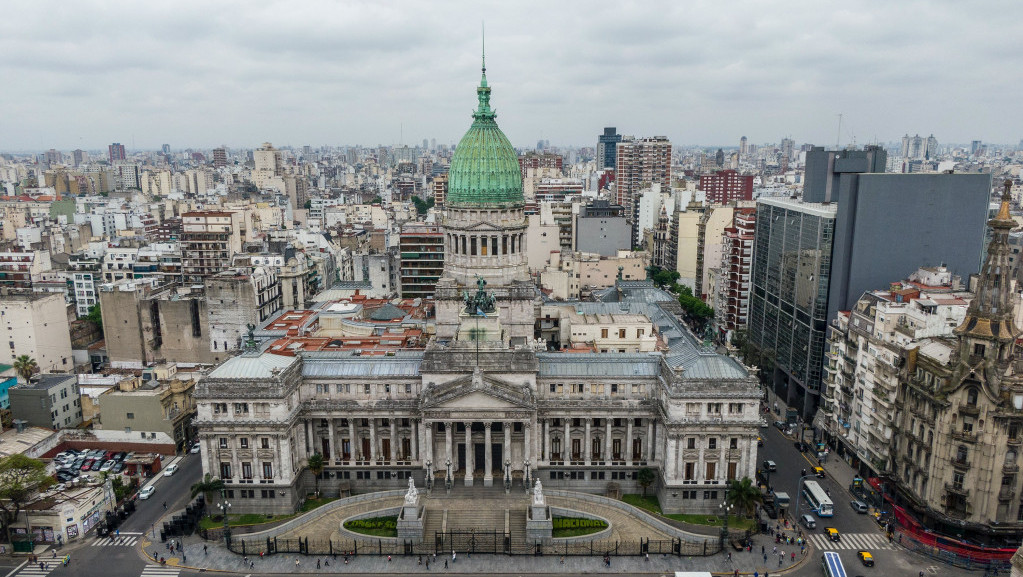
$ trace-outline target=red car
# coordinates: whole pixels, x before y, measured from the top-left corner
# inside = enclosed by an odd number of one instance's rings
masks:
[[[82,471],[86,471],[90,470],[92,465],[94,461],[93,459],[87,459],[83,464],[80,469]]]

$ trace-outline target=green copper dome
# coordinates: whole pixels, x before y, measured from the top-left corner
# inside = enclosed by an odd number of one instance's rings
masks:
[[[500,206],[521,205],[523,201],[522,179],[516,151],[496,123],[496,112],[492,110],[489,103],[491,90],[487,84],[484,65],[481,83],[477,90],[479,105],[473,116],[474,122],[459,143],[452,158],[449,173],[449,181],[446,205],[485,206]]]

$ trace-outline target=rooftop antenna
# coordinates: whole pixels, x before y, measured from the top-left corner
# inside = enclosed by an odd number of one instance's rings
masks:
[[[486,68],[485,63],[485,21],[481,21],[481,31],[482,53],[482,71],[485,75]]]
[[[838,116],[838,129],[836,141],[836,150],[840,148],[841,122],[842,124],[842,113],[840,113],[836,116]]]

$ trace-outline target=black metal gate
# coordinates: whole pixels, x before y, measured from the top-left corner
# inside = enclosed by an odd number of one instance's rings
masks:
[[[481,530],[455,530],[457,531],[435,532],[435,550],[438,554],[455,552],[463,554],[472,553],[508,553],[509,535],[502,532]]]

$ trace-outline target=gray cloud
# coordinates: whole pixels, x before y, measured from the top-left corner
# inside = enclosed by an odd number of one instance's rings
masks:
[[[393,144],[433,138],[455,143],[468,127],[479,75],[479,28],[485,18],[488,30],[488,74],[501,125],[517,146],[530,146],[543,137],[557,144],[592,145],[604,124],[634,135],[664,134],[679,144],[732,145],[744,134],[757,144],[791,136],[801,142],[834,143],[837,113],[844,113],[842,142],[888,141],[907,133],[935,134],[940,141],[1017,142],[1023,134],[1019,104],[1021,59],[1015,27],[1022,13],[1017,2],[869,2],[837,4],[811,1],[651,2],[572,1],[480,4],[466,1],[145,2],[116,4],[99,0],[66,3],[45,0],[8,6],[0,23],[0,112],[0,149],[97,148],[115,140],[151,149],[166,141],[176,147],[254,146],[267,139],[278,144]]]

